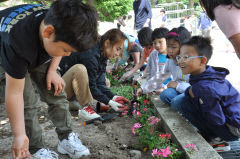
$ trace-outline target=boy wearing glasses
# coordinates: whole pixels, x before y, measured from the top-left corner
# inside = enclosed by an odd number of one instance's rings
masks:
[[[184,74],[190,74],[190,79],[189,81],[191,85],[186,91],[181,103],[181,110],[183,115],[195,126],[196,126],[204,138],[218,151],[229,151],[231,146],[225,141],[233,141],[238,139],[240,135],[240,99],[239,94],[235,88],[225,78],[229,73],[228,69],[217,67],[213,67],[206,65],[212,55],[212,47],[210,43],[210,40],[199,36],[194,36],[187,42],[181,45],[180,54],[176,59],[180,68]]]

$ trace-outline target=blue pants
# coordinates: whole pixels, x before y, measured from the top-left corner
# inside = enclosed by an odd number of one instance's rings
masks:
[[[182,93],[182,94],[177,91],[175,90],[177,89],[172,88],[168,88],[166,89],[160,94],[160,98],[162,102],[169,104],[173,109],[180,112],[181,114],[181,108],[178,106],[180,105],[179,102],[181,102],[182,96],[184,96],[184,93]]]
[[[233,141],[238,139],[239,138],[235,136],[231,133],[226,125],[227,124],[221,125],[216,125],[210,124],[210,122],[205,119],[201,112],[199,112],[199,111],[195,105],[194,106],[190,100],[190,97],[185,95],[178,98],[178,102],[179,106],[178,107],[183,116],[190,121],[193,125],[197,127],[203,137],[208,141],[214,138],[219,137],[224,140],[227,141]]]

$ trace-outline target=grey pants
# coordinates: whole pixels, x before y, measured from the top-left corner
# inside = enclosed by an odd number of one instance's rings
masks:
[[[67,100],[65,92],[58,95],[59,96],[54,96],[54,86],[49,92],[46,88],[46,78],[47,72],[50,62],[44,64],[28,72],[25,77],[24,98],[24,113],[26,133],[30,141],[29,149],[31,153],[35,153],[39,149],[44,147],[42,136],[42,131],[40,126],[37,113],[39,108],[37,103],[39,99],[35,92],[32,81],[34,81],[41,96],[41,100],[47,103],[49,107],[48,106],[48,111],[49,117],[53,123],[56,127],[56,131],[60,140],[67,138],[69,133],[72,132],[72,126],[71,115],[69,112],[69,104]],[[5,76],[4,71],[0,63],[0,87],[1,93],[5,86]]]

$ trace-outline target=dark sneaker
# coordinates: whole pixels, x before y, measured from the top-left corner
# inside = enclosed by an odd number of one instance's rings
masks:
[[[210,141],[210,145],[218,152],[223,152],[232,150],[231,149],[231,148],[229,144],[230,143],[228,143],[220,138],[218,137],[216,138],[215,138]]]

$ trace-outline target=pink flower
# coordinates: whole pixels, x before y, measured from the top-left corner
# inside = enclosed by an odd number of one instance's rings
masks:
[[[157,118],[155,119],[153,119],[150,124],[153,125],[159,122],[161,120]]]
[[[140,123],[135,123],[133,127],[135,128],[139,128],[142,127]]]
[[[192,150],[195,150],[195,145],[193,144],[189,144],[185,145],[185,148],[188,148]]]
[[[137,129],[141,127],[142,127],[140,123],[135,123],[133,127],[131,128],[133,136],[134,135],[136,134],[135,129]]]
[[[132,114],[134,115],[136,112],[136,110],[133,110]]]
[[[155,117],[156,116],[153,116],[149,117],[148,121],[150,121],[150,124],[153,125],[160,121],[161,120]]]
[[[131,129],[132,130],[132,134],[135,135],[136,134],[135,129],[133,126]]]
[[[164,149],[160,149],[157,153],[157,156],[169,157],[167,156],[171,154],[170,146],[168,146],[168,147]]]
[[[124,115],[125,115],[129,112],[127,111],[125,111],[121,114]]]
[[[144,108],[145,113],[147,110],[147,108]]]
[[[158,151],[157,149],[153,149],[152,152],[152,154],[153,158],[155,154],[156,155]]]
[[[156,116],[153,116],[149,117],[148,121],[152,121],[155,117]]]
[[[141,114],[138,110],[137,112],[137,116],[140,116]]]

